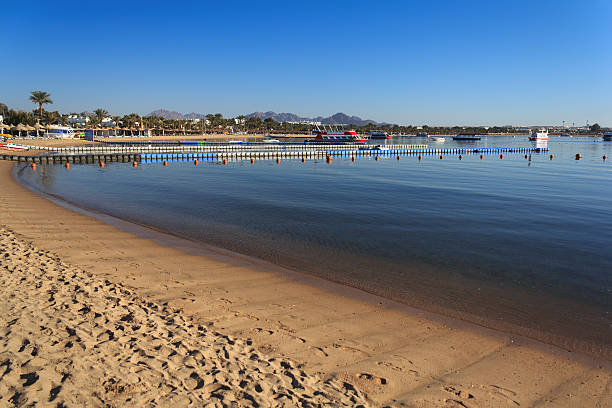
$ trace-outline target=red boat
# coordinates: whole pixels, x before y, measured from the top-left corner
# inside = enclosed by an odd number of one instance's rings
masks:
[[[343,143],[347,142],[354,143],[366,143],[366,138],[359,136],[355,130],[344,130],[336,128],[327,129],[324,125],[322,130],[319,126],[315,126],[315,129],[313,129],[311,134],[315,136],[315,138],[310,140],[311,141],[322,143],[337,143],[341,142]]]

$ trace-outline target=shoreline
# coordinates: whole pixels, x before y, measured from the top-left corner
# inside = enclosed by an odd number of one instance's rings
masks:
[[[456,277],[440,283],[436,278],[441,273],[434,267],[424,265],[411,271],[413,275],[406,281],[410,284],[400,284],[402,290],[395,290],[393,286],[370,284],[366,281],[341,279],[325,272],[325,268],[291,262],[282,263],[280,258],[268,259],[259,253],[245,252],[217,245],[213,242],[204,242],[135,219],[123,218],[107,213],[102,209],[92,209],[59,196],[42,191],[36,184],[31,184],[19,179],[21,173],[29,168],[24,165],[15,165],[12,174],[16,182],[39,196],[77,213],[97,219],[121,230],[156,242],[161,245],[184,250],[189,246],[191,254],[207,256],[222,253],[231,258],[242,257],[255,263],[263,262],[268,268],[276,269],[284,274],[290,273],[297,281],[306,276],[316,279],[309,284],[320,287],[319,280],[344,287],[349,287],[363,293],[406,306],[413,311],[424,312],[502,333],[508,336],[520,336],[573,353],[582,353],[597,359],[603,359],[612,362],[612,353],[606,323],[600,316],[606,310],[565,297],[541,293],[525,288],[514,287],[508,282],[502,286],[468,277]],[[373,270],[389,267],[379,263],[370,266]]]
[[[559,389],[570,390],[569,394],[578,395],[583,387],[571,379],[588,372],[609,379],[612,375],[609,363],[563,351],[536,341],[509,335],[412,308],[359,290],[281,268],[262,261],[220,250],[193,254],[178,242],[177,249],[165,246],[90,218],[56,206],[10,179],[10,163],[5,163],[0,169],[3,185],[13,199],[2,198],[10,216],[0,216],[0,220],[44,249],[50,248],[69,263],[81,266],[95,275],[132,286],[134,290],[156,300],[166,301],[191,316],[213,322],[216,327],[240,338],[248,337],[272,354],[279,353],[304,362],[305,366],[324,374],[351,379],[377,403],[420,402],[433,405],[460,396],[446,389],[477,384],[476,388],[463,392],[471,395],[475,402],[493,405],[502,398],[495,390],[501,387],[512,392],[516,401],[530,404],[545,398],[567,398]],[[506,377],[492,388],[490,383],[500,369],[513,370],[514,376]],[[584,402],[593,400],[595,394],[582,396]],[[186,261],[179,266],[175,261],[177,255]],[[91,242],[82,242],[83,237],[96,236]],[[539,381],[538,390],[527,384]],[[611,392],[604,387],[600,389],[599,395]],[[214,300],[201,298],[212,293]]]

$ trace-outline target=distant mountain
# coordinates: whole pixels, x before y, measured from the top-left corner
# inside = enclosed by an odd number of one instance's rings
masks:
[[[329,117],[321,119],[322,124],[351,124],[357,126],[363,126],[369,124],[377,124],[377,122],[370,120],[364,120],[358,117],[354,116],[350,116],[343,113],[337,113]]]
[[[152,112],[145,116],[150,116],[161,117],[167,119],[185,119],[185,117],[182,113],[174,111],[170,111],[163,109],[159,109],[157,110]]]
[[[321,116],[313,118],[302,117],[292,113],[278,113],[271,111],[265,112],[254,112],[244,116],[248,117],[257,117],[263,120],[270,118],[278,122],[292,122],[315,121],[324,124],[340,124],[360,126],[371,124],[379,124],[372,120],[365,120],[356,116],[352,116],[342,113],[337,113],[329,117],[323,117]],[[150,113],[148,116],[162,117],[166,119],[200,119],[205,118],[206,114],[195,113],[183,114],[179,112],[160,109]]]
[[[270,111],[266,112],[256,112],[246,115],[246,117],[258,117],[263,120],[270,118],[278,122],[290,122],[313,121],[320,122],[323,124],[348,124],[357,126],[361,126],[369,124],[377,124],[377,122],[370,120],[364,120],[355,116],[350,116],[343,113],[337,113],[329,117],[321,117],[309,118],[303,117],[290,113],[277,113]]]
[[[269,111],[267,112],[255,112],[244,116],[248,118],[253,117],[257,117],[263,120],[270,118],[278,122],[293,122],[308,121],[313,119],[298,116],[298,115],[291,113],[278,113]]]

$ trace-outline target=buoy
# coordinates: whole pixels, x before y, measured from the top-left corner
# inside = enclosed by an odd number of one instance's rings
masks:
[[[502,154],[500,154],[500,159],[503,159],[504,155]]]
[[[604,162],[606,160],[607,158],[607,157],[605,154],[603,157]],[[33,164],[34,167],[32,168],[35,168],[35,164]]]
[[[402,158],[398,155],[397,158],[398,161]]]
[[[351,159],[353,163],[355,160],[355,156],[352,156]]]
[[[375,156],[375,160],[378,161],[379,159],[379,157],[377,156]]]
[[[276,163],[279,164],[280,162],[280,158],[276,158]]]
[[[305,157],[302,157],[301,160],[303,162],[305,162]]]
[[[70,168],[70,163],[68,162],[65,163],[65,168],[68,169]]]
[[[483,159],[484,157],[484,156],[482,153],[480,156],[480,159]]]
[[[168,166],[168,162],[167,161],[163,161],[163,164],[166,168]]]
[[[227,159],[224,159],[223,162],[224,165],[227,165]]]
[[[551,154],[550,156],[550,160],[553,160],[554,156],[554,154]]]
[[[459,155],[459,160],[462,160],[463,156],[461,155]]]
[[[332,160],[332,159],[331,155],[328,155],[326,160],[328,164],[331,164]]]
[[[138,166],[138,162],[137,161],[133,161],[133,167],[137,167]]]
[[[528,159],[528,155],[525,155],[524,158],[527,159]]]
[[[419,162],[420,161],[422,160],[422,156],[420,154],[418,157]]]
[[[579,153],[577,153],[575,157],[576,160],[580,160],[581,158],[581,154]]]
[[[250,162],[252,163],[250,164],[254,164],[255,161],[254,158],[251,158]]]
[[[440,155],[440,160],[443,160],[444,156],[442,155]]]
[[[105,167],[105,163],[101,161],[99,164],[100,167],[103,168]]]
[[[194,165],[197,166],[199,165],[199,162],[196,158],[194,161]]]
[[[32,163],[31,166],[32,169],[35,170],[36,170],[36,163]],[[604,159],[605,161],[605,157],[604,155]]]

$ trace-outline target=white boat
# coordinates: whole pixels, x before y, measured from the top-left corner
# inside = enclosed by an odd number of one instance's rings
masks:
[[[432,136],[429,138],[433,141],[438,142],[445,142],[446,138],[444,137],[438,137]]]
[[[60,139],[68,138],[72,138],[76,137],[76,133],[74,131],[72,127],[68,126],[55,125],[51,125],[47,127],[47,131],[44,135],[45,137],[56,138],[62,138]]]
[[[542,128],[537,131],[533,132],[531,136],[530,135],[529,140],[534,141],[545,141],[549,140],[548,130],[544,128]]]
[[[264,138],[263,143],[279,143],[281,142],[277,139],[265,139]]]
[[[612,141],[612,132],[604,132],[603,135],[603,140],[606,141]]]

